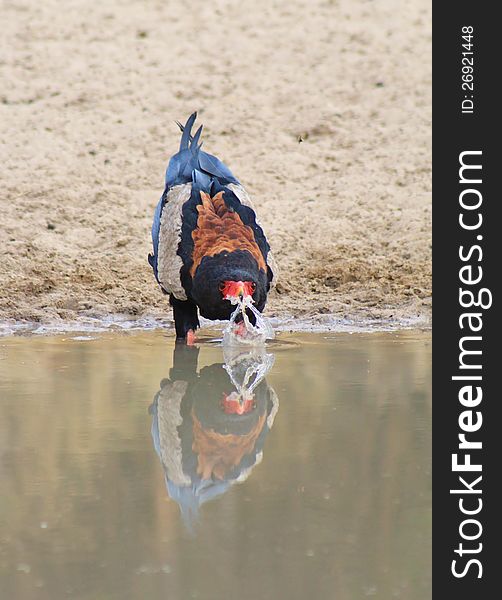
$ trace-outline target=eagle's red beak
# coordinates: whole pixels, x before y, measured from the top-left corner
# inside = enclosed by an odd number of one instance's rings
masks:
[[[248,413],[255,408],[256,404],[253,397],[247,398],[243,398],[234,392],[228,395],[224,393],[221,403],[221,406],[225,414],[230,414],[243,415]]]
[[[252,282],[234,281],[224,281],[220,287],[221,292],[224,299],[252,296],[256,285]]]

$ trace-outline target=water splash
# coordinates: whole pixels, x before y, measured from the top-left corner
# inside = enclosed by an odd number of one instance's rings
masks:
[[[253,305],[254,301],[251,295],[243,298],[231,297],[226,298],[236,307],[230,318],[229,322],[223,331],[223,345],[233,346],[245,344],[246,345],[263,345],[267,339],[273,339],[275,335],[271,325],[266,321],[258,310]],[[250,321],[246,310],[251,311],[257,320],[254,326]],[[236,320],[239,315],[242,315],[242,321],[236,324]]]
[[[231,381],[237,393],[243,397],[253,396],[255,389],[271,369],[275,360],[274,355],[266,353],[263,348],[252,348],[244,350],[240,350],[234,347],[230,348],[226,347],[223,353],[225,363],[223,367],[228,374]]]

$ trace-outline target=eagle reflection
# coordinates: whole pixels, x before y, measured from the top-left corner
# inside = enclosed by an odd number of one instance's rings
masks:
[[[224,349],[224,363],[216,363],[197,371],[199,348],[177,344],[174,351],[173,367],[168,378],[163,380],[150,408],[152,416],[152,436],[155,449],[163,466],[168,495],[179,504],[185,525],[192,531],[202,504],[224,493],[235,483],[245,481],[254,467],[261,461],[264,441],[273,424],[278,408],[278,397],[264,378],[273,365],[274,357],[262,348]]]

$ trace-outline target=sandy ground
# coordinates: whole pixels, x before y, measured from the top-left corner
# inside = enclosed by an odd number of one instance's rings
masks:
[[[153,209],[163,189],[164,170],[180,139],[174,119],[184,120],[196,108],[205,127],[205,148],[225,161],[252,194],[280,267],[280,286],[271,294],[267,315],[397,319],[429,318],[431,281],[430,5],[427,0],[291,0],[215,1],[108,0],[104,2],[5,0],[1,5],[0,76],[0,158],[2,166],[0,193],[0,321],[68,321],[83,316],[117,315],[164,317],[171,313],[147,263]]]

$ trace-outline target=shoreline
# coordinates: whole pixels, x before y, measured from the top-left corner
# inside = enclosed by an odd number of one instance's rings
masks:
[[[13,337],[26,337],[47,336],[64,334],[141,333],[163,330],[167,333],[174,333],[174,322],[170,319],[161,319],[153,317],[144,317],[133,319],[126,315],[112,315],[102,318],[81,318],[69,321],[58,322],[54,321],[45,323],[12,321],[0,321],[0,338]],[[270,317],[268,319],[275,333],[375,333],[409,331],[430,331],[432,327],[430,319],[423,316],[389,319],[379,318],[373,319],[369,318],[357,319],[340,318],[335,315],[325,314],[312,317],[299,317],[287,316],[282,318]],[[201,328],[199,332],[203,335],[207,332],[221,329],[226,322],[220,321],[211,321],[201,318]]]

